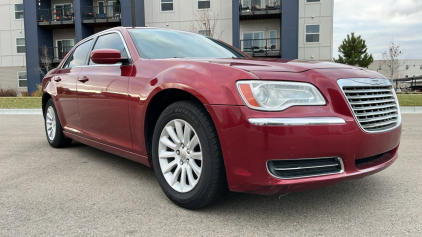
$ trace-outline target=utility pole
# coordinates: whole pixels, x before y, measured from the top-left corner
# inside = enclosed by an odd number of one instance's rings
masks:
[[[135,9],[135,0],[131,0],[131,9],[132,23],[132,27],[136,27],[135,12],[136,12]]]

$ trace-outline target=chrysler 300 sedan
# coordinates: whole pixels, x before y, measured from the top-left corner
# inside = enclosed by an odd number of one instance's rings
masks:
[[[328,186],[347,180],[363,177],[385,169],[396,160],[401,133],[401,118],[397,99],[390,82],[378,73],[351,66],[324,62],[272,59],[255,59],[220,41],[193,33],[155,28],[130,28],[118,27],[95,34],[81,41],[68,53],[59,66],[48,73],[43,80],[42,106],[45,120],[45,131],[49,144],[56,148],[68,146],[74,140],[153,167],[160,186],[169,199],[181,207],[195,209],[206,207],[220,200],[228,190],[240,192],[275,195]]]

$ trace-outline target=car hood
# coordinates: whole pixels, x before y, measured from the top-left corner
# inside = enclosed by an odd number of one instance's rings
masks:
[[[308,70],[321,69],[358,69],[358,67],[348,65],[329,62],[315,61],[293,60],[267,58],[265,59],[218,59],[206,60],[211,63],[222,64],[236,68],[251,72],[259,71],[276,72],[287,72],[298,73],[303,72]]]

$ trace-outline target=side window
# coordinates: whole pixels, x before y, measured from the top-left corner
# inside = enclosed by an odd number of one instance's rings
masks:
[[[108,34],[100,36],[98,38],[93,49],[93,50],[100,49],[116,49],[120,51],[122,59],[123,58],[127,58],[128,56],[125,48],[120,36],[116,33],[110,33],[112,34]],[[95,63],[90,59],[89,65],[95,65]]]
[[[71,68],[77,66],[81,66],[85,65],[86,60],[92,44],[93,40],[90,40],[80,45],[74,50],[72,54],[67,60],[67,61],[63,67],[64,68]]]

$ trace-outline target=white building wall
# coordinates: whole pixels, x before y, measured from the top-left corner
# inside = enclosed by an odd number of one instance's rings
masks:
[[[221,38],[214,36],[214,38],[218,38],[227,43],[232,44],[232,2],[227,0],[211,0],[211,6],[209,10],[198,10],[198,0],[174,0],[174,10],[170,12],[161,12],[161,0],[147,0],[145,3],[145,16],[146,26],[151,27],[156,27],[173,29],[186,31],[190,31],[192,25],[197,26],[197,22],[194,17],[202,11],[209,11],[210,15],[218,14],[218,20],[215,31],[216,33],[221,34]]]
[[[393,79],[409,77],[410,78],[414,76],[416,77],[418,76],[422,76],[422,59],[409,59],[407,60],[400,60],[398,61],[399,65],[401,65],[398,70],[394,73]],[[375,71],[379,72],[387,78],[390,78],[390,72],[387,66],[383,65],[383,64],[382,60],[374,60],[374,62],[368,66],[369,69]],[[406,69],[406,65],[407,67],[409,69]]]
[[[23,19],[15,19],[15,8],[14,4],[19,4],[23,3],[23,0],[0,0],[0,14],[1,18],[0,29],[0,87],[8,87],[22,91],[26,91],[26,87],[22,88],[18,88],[18,79],[17,72],[26,71],[26,60],[25,53],[17,53],[16,38],[25,38],[24,29],[24,23]]]
[[[332,61],[333,45],[333,20],[334,0],[322,0],[319,2],[315,2],[309,3],[304,0],[299,0],[299,25],[298,29],[299,33],[298,40],[298,59],[313,60]],[[320,25],[320,38],[318,43],[310,43],[306,42],[306,35],[305,31],[308,24],[314,25],[316,24]]]

